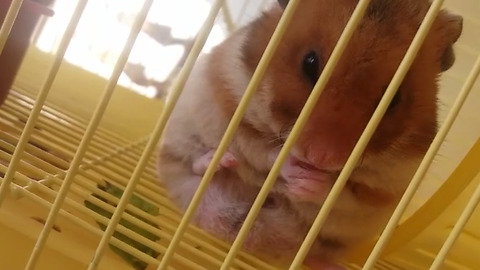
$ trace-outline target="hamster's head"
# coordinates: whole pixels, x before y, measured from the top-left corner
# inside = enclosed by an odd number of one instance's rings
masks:
[[[344,165],[394,75],[430,6],[429,1],[409,0],[372,0],[365,15],[335,69],[291,153],[295,160],[327,173],[338,173]],[[301,1],[270,64],[246,118],[254,126],[284,142],[330,56],[358,1],[350,0],[343,1],[308,0]],[[450,68],[455,60],[452,47],[462,33],[462,18],[442,10],[432,25],[431,29],[406,76],[402,82],[385,115],[365,151],[359,167],[374,170],[381,160],[421,159],[437,131],[437,96],[439,75]],[[254,70],[288,1],[278,1],[278,5],[253,22],[249,29],[247,42],[243,47],[243,59],[250,72]]]

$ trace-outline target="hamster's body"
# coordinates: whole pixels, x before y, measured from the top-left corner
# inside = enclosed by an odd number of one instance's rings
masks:
[[[245,243],[247,249],[287,263],[293,258],[354,145],[384,91],[383,87],[389,83],[428,7],[427,1],[377,1],[372,2],[366,18],[355,35],[327,86],[285,166]],[[194,219],[198,226],[228,241],[233,241],[273,163],[274,158],[294,123],[313,86],[311,60],[319,61],[319,70],[327,60],[357,1],[309,1],[301,3],[256,93],[236,134],[228,154],[235,156],[235,162],[223,163],[213,178]],[[436,111],[437,75],[453,64],[452,45],[461,33],[461,18],[442,13],[434,25],[401,88],[402,99],[394,101],[395,108],[388,112],[366,150],[361,162],[355,170],[322,228],[318,240],[310,251],[309,261],[326,262],[334,261],[350,246],[372,237],[381,230],[411,178],[436,131]],[[275,6],[255,21],[237,31],[209,54],[199,58],[167,125],[159,154],[159,178],[181,210],[186,209],[202,177],[202,170],[194,166],[200,159],[204,167],[209,164],[207,154],[217,147],[234,111],[248,84],[253,72],[282,13],[282,8]],[[405,21],[388,17],[394,9],[402,11]],[[304,54],[309,57],[306,65]]]

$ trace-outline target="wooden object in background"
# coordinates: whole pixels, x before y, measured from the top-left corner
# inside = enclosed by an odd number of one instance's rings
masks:
[[[19,68],[22,62],[26,52],[30,44],[30,39],[41,16],[53,16],[54,12],[46,6],[34,0],[24,0],[3,50],[0,54],[0,106],[4,102],[11,88]],[[0,24],[3,24],[6,15],[11,4],[12,0],[0,0]]]

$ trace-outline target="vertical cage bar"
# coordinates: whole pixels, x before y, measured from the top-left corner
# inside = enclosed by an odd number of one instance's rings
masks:
[[[421,181],[425,175],[431,163],[436,155],[460,111],[478,75],[478,70],[474,70],[465,85],[449,113],[445,121],[439,130],[411,181],[380,237],[373,249],[364,265],[364,269],[373,269],[375,262],[380,257],[381,253],[388,242],[402,216],[409,204],[419,186]],[[431,21],[441,7],[443,0],[437,0],[432,3],[431,9],[432,13],[427,15],[426,21]]]
[[[374,121],[371,128],[369,135],[367,132],[366,141],[359,145],[358,143],[347,161],[344,168],[339,176],[321,208],[313,224],[289,268],[290,270],[300,268],[316,238],[326,218],[343,188],[347,180],[359,158],[362,154],[369,139],[377,126]],[[342,55],[352,36],[359,25],[371,1],[359,1],[335,48],[332,54],[331,72],[332,74],[339,59]],[[383,107],[388,106],[397,88],[390,86],[390,94],[387,90],[379,105],[380,109],[383,101]],[[323,85],[316,86],[319,90],[324,88],[330,75],[321,82]],[[306,122],[310,114],[304,116],[301,122]],[[383,113],[380,111],[377,123],[381,120]],[[298,133],[297,137],[301,131],[299,128]],[[288,153],[286,151],[284,160]],[[315,103],[318,98],[316,96]],[[362,142],[360,137],[359,142]],[[313,103],[311,110],[313,110]],[[280,171],[281,167],[277,169]],[[344,174],[343,180],[342,173]]]
[[[202,50],[205,43],[214,24],[216,17],[219,12],[222,5],[225,0],[217,0],[211,8],[210,12],[201,29],[188,56],[184,66],[180,72],[173,86],[171,94],[168,98],[164,108],[160,117],[136,167],[129,182],[128,183],[103,235],[88,269],[92,270],[96,269],[100,260],[104,253],[110,239],[114,232],[117,225],[121,218],[123,212],[126,207],[145,168],[154,150],[167,122],[182,91],[186,81],[198,57]]]
[[[478,205],[480,201],[480,184],[478,184],[475,191],[464,210],[458,220],[445,242],[441,249],[437,255],[433,263],[430,268],[430,270],[435,270],[440,269],[448,253],[451,249],[459,236]]]
[[[251,2],[250,0],[244,0],[238,15],[235,21],[235,25],[238,27],[241,23],[241,22],[245,15],[247,8]]]
[[[278,46],[285,30],[291,19],[296,8],[300,1],[298,0],[292,0],[283,14],[263,55],[248,85],[246,90],[235,111],[227,128],[199,185],[190,203],[185,212],[168,248],[157,270],[163,270],[167,268],[168,264],[176,249],[191,219],[195,213],[206,189],[214,174],[222,156],[223,156],[232,140],[235,132],[241,121],[248,105],[259,85],[260,81],[264,74],[273,54]]]
[[[317,101],[326,85],[351,38],[370,1],[371,0],[361,0],[358,4],[344,31],[339,39],[336,47],[333,52],[313,90],[301,112],[292,130],[280,152],[276,160],[252,206],[222,266],[221,270],[229,269],[231,263],[242,246],[244,241],[264,202],[270,190],[274,184],[283,165],[290,151],[301,132]],[[295,269],[301,266],[303,258],[299,265]]]
[[[471,199],[469,201],[458,221],[455,225],[452,231],[439,252],[429,270],[436,270],[441,267],[446,256],[452,247],[461,232],[468,221],[480,200],[480,184],[479,184]],[[468,94],[473,87],[480,73],[480,57],[478,57],[473,69],[468,78],[466,82],[464,87],[459,95],[458,99],[455,104],[459,103],[458,110],[460,109],[466,99]],[[454,112],[452,108],[452,113]]]
[[[6,43],[11,30],[15,22],[17,16],[21,8],[23,1],[24,0],[13,0],[11,3],[6,15],[6,16],[0,29],[0,53],[2,52],[4,47]]]
[[[354,166],[358,161],[386,111],[400,84],[414,60],[441,6],[443,1],[438,0],[433,3],[405,55],[382,99],[353,150],[344,167],[336,181],[325,202],[321,208],[314,222],[290,268],[295,270],[302,262],[316,238],[333,205],[340,194],[346,182],[352,173]]]
[[[80,0],[77,4],[76,8],[67,28],[66,29],[55,57],[54,61],[40,90],[31,112],[22,132],[3,180],[0,187],[0,208],[7,193],[9,186],[12,181],[19,162],[22,156],[23,152],[34,129],[35,124],[39,116],[48,94],[62,62],[65,54],[84,9],[88,0]]]
[[[229,32],[230,33],[231,33],[236,29],[237,25],[233,22],[232,15],[228,2],[229,1],[224,1],[221,10],[222,8],[222,12],[224,19],[225,23]]]
[[[50,233],[53,225],[64,201],[88,147],[107,107],[110,99],[113,93],[118,80],[128,59],[130,53],[137,37],[143,25],[153,0],[146,0],[140,12],[137,16],[134,22],[124,47],[115,65],[102,97],[94,112],[91,120],[80,143],[62,184],[53,204],[41,233],[32,252],[26,269],[30,270],[34,268],[37,262]]]
[[[414,38],[383,97],[354,148],[332,189],[328,195],[325,202],[322,206],[315,220],[290,268],[295,269],[302,263],[315,239],[320,231],[322,226],[339,195],[366,147],[384,115],[392,99],[414,60],[441,6],[442,0],[437,1],[433,3],[428,12],[426,18],[423,22]]]

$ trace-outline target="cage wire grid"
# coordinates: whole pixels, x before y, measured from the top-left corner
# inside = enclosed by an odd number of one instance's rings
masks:
[[[80,119],[59,108],[44,103],[62,60],[66,49],[87,1],[79,0],[77,9],[67,30],[54,63],[37,98],[17,89],[11,93],[0,112],[1,117],[0,144],[0,170],[4,176],[1,187],[0,202],[1,207],[8,195],[17,200],[27,198],[50,210],[44,226],[26,269],[34,269],[50,233],[60,230],[54,226],[58,214],[102,239],[88,269],[96,269],[110,244],[160,269],[210,269],[217,267],[224,269],[276,269],[258,258],[239,251],[244,238],[279,171],[280,167],[323,89],[342,52],[370,1],[361,0],[312,94],[293,131],[267,179],[232,248],[221,241],[188,224],[201,196],[213,174],[215,168],[226,149],[251,97],[254,92],[299,1],[291,0],[266,52],[203,179],[193,202],[183,217],[177,213],[174,206],[167,199],[165,190],[156,184],[154,150],[167,120],[218,13],[222,11],[232,28],[231,18],[223,0],[216,1],[197,39],[165,105],[164,111],[151,135],[136,142],[131,142],[114,133],[97,128],[130,52],[151,5],[151,0],[145,1],[142,10],[137,16],[129,37],[115,67],[92,119]],[[360,155],[381,118],[442,4],[443,0],[435,0],[413,43],[390,85],[375,114],[339,178],[290,269],[297,269],[349,175],[352,165]],[[447,119],[390,222],[363,268],[354,264],[346,265],[355,269],[400,269],[389,262],[379,260],[380,253],[385,247],[414,193],[422,176],[426,171],[479,74],[480,64],[478,60]],[[478,188],[430,269],[439,269],[450,247],[480,200],[480,188]],[[22,1],[14,0],[0,31],[0,49],[4,44]],[[142,245],[140,249],[121,240],[117,232]],[[133,203],[133,199],[154,209],[155,215],[142,209]],[[125,221],[141,229],[146,233],[140,234],[127,227]],[[107,211],[107,217],[92,210],[92,206]],[[156,256],[140,250],[146,248]],[[145,234],[157,239],[148,239]]]

